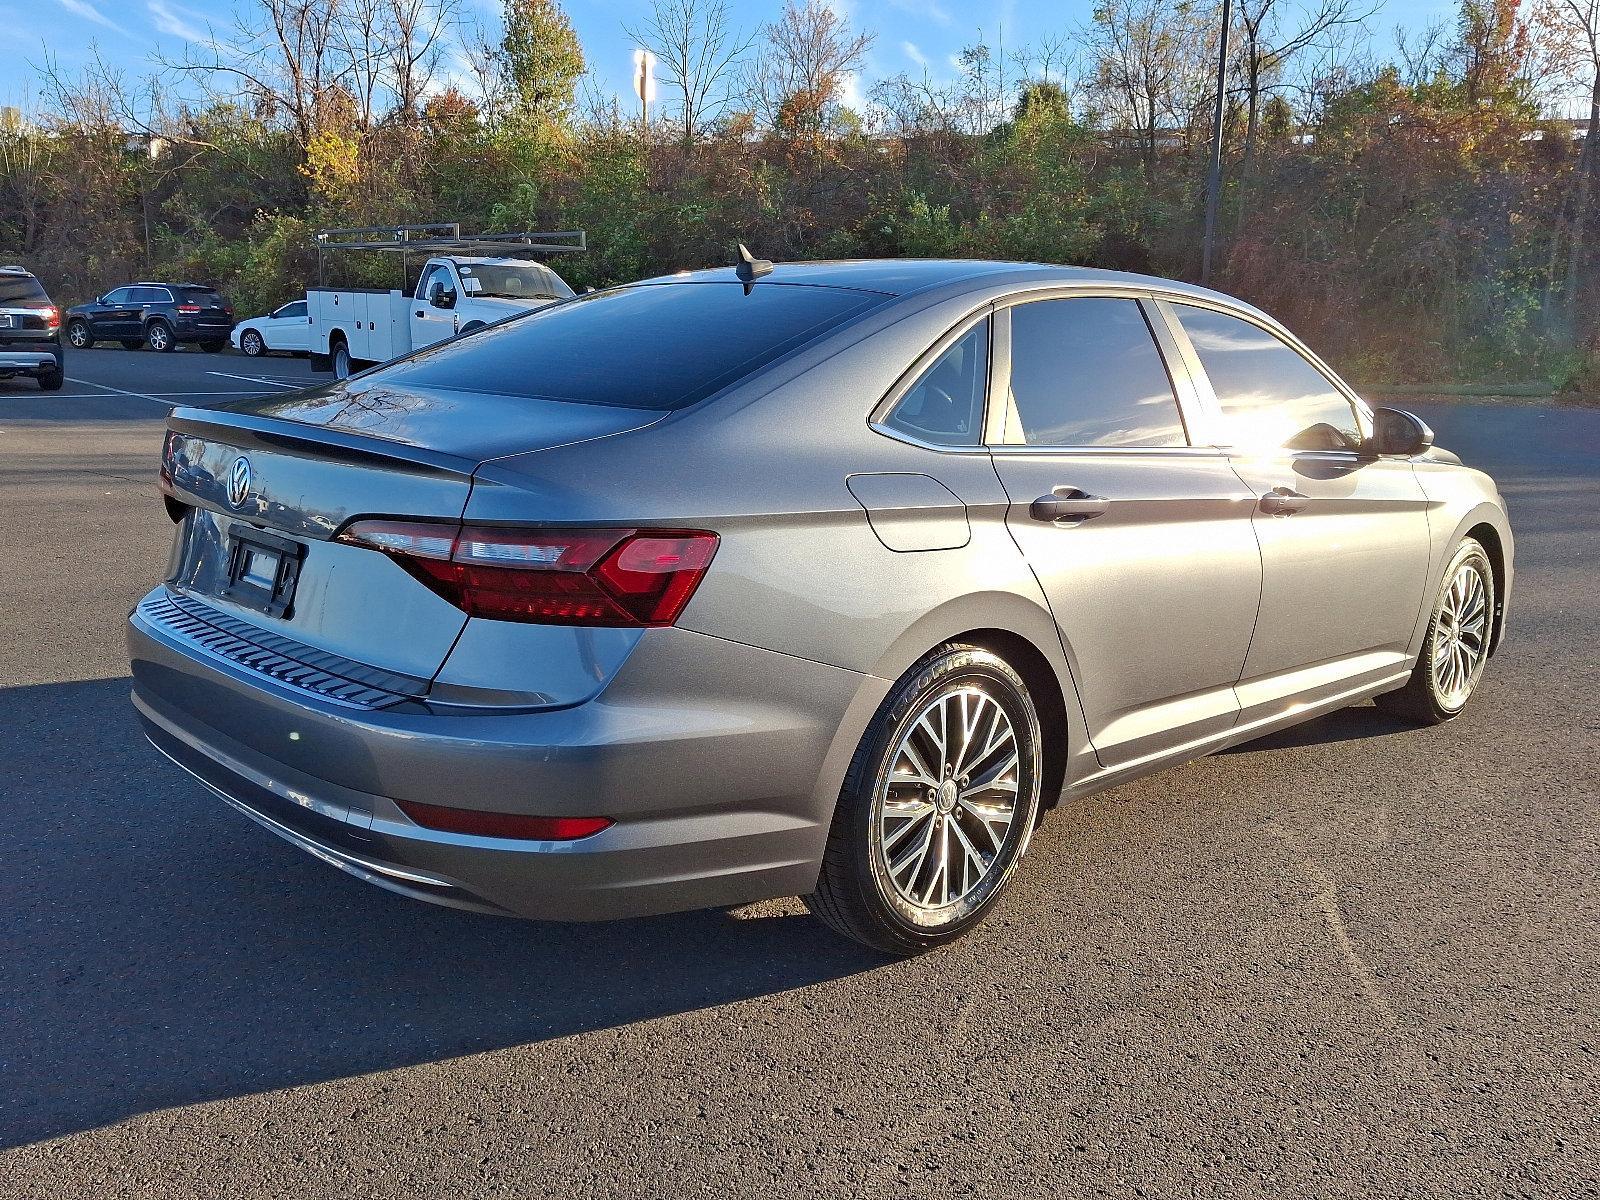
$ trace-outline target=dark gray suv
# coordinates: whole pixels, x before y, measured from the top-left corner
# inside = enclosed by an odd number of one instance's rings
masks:
[[[23,375],[35,378],[42,390],[60,390],[64,381],[64,355],[60,333],[60,312],[36,277],[20,266],[0,266],[0,380]]]

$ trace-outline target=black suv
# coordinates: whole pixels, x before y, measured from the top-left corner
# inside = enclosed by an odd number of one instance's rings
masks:
[[[60,328],[60,312],[35,276],[20,266],[0,266],[0,379],[26,375],[33,377],[43,390],[60,390],[64,380],[64,356]]]
[[[204,285],[142,282],[114,289],[90,303],[76,305],[67,311],[66,334],[73,348],[86,349],[103,340],[119,341],[128,350],[147,345],[152,350],[167,353],[183,343],[197,343],[209,353],[223,349],[235,324],[233,310],[216,289]]]

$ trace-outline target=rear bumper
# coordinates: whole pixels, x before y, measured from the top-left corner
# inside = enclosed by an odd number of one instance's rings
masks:
[[[128,629],[136,709],[151,743],[235,807],[315,857],[392,891],[454,907],[545,919],[595,920],[732,904],[808,891],[814,886],[835,796],[860,730],[888,686],[875,679],[677,629],[652,630],[605,691],[589,703],[552,711],[430,710],[417,703],[363,712],[324,703],[193,653],[134,612]],[[415,825],[395,803],[396,798],[459,807],[555,816],[610,816],[616,823],[597,835],[571,842],[530,842],[437,832]]]
[[[13,345],[0,347],[0,372],[11,373],[43,372],[58,369],[63,361],[61,349],[47,345],[34,349],[20,349]]]

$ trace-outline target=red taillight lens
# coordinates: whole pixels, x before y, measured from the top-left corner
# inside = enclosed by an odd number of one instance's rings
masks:
[[[383,551],[431,589],[472,616],[532,623],[632,627],[670,626],[681,614],[710,564],[719,542],[716,534],[700,531],[612,529],[529,531],[470,526],[460,529],[422,522],[361,521],[338,535],[341,542]]]
[[[190,315],[199,314],[202,310],[201,306],[192,304],[181,304],[177,306],[177,311],[181,314]]]
[[[47,328],[52,330],[60,328],[60,313],[58,308],[51,306],[40,311],[46,322]]]
[[[603,817],[545,817],[462,809],[396,800],[397,806],[416,824],[434,830],[481,836],[530,840],[573,840],[590,836],[612,826],[613,820]]]

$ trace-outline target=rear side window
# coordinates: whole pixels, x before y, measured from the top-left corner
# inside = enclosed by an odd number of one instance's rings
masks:
[[[1187,445],[1179,408],[1165,365],[1138,302],[1130,298],[1089,297],[1029,302],[1011,308],[1011,372],[1006,442],[1041,447],[1159,447]]]
[[[30,275],[0,274],[0,306],[48,304],[49,300],[45,291],[35,278]]]
[[[305,318],[307,314],[307,306],[305,301],[298,301],[289,304],[280,309],[276,315],[281,318]]]
[[[943,446],[977,446],[981,440],[984,399],[988,384],[989,320],[985,318],[945,350],[902,398],[884,424],[917,440]]]
[[[171,303],[173,298],[168,289],[160,287],[137,286],[131,289],[133,294],[130,302],[140,304],[162,304]]]
[[[1179,303],[1174,306],[1216,394],[1230,443],[1247,449],[1349,450],[1358,448],[1363,440],[1354,406],[1319,369],[1269,331],[1230,314]]]
[[[880,294],[839,288],[761,283],[747,293],[739,283],[683,283],[629,286],[564,302],[425,352],[374,374],[390,383],[574,402],[662,410],[679,409],[705,398],[888,299]]]

